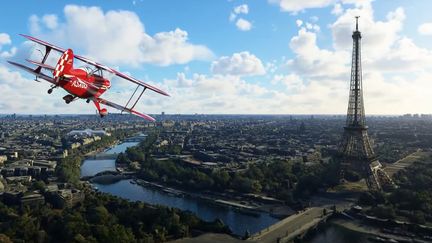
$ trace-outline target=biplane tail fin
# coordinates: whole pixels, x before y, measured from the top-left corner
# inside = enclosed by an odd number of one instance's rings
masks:
[[[74,55],[72,50],[70,49],[69,49],[65,51],[60,58],[53,72],[53,75],[55,79],[57,79],[62,76],[66,73],[73,68],[73,63]]]

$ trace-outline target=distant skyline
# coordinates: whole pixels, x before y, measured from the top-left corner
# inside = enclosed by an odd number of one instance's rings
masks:
[[[432,113],[432,19],[430,15],[431,1],[385,0],[275,0],[179,1],[157,0],[113,1],[79,1],[69,2],[49,0],[42,2],[28,2],[24,4],[3,3],[0,18],[0,114],[22,113],[29,114],[95,114],[95,107],[80,101],[67,105],[63,101],[64,91],[56,90],[50,95],[46,94],[49,84],[34,82],[32,77],[6,64],[6,60],[14,60],[24,63],[32,48],[18,33],[29,34],[116,68],[144,81],[156,85],[170,93],[169,99],[147,91],[138,105],[138,110],[148,113],[193,114],[345,114],[347,109],[349,80],[351,70],[352,33],[355,23],[354,16],[360,15],[359,27],[363,37],[362,44],[363,82],[366,115],[381,114]],[[124,81],[114,79],[111,90],[104,96],[115,101],[125,103],[135,87]]]

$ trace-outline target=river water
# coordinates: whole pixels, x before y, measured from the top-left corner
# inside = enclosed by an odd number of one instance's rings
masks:
[[[266,213],[258,213],[255,215],[246,214],[235,210],[234,209],[211,204],[207,202],[194,198],[177,196],[163,192],[151,187],[145,187],[131,183],[131,180],[122,180],[115,183],[106,185],[98,184],[93,184],[100,191],[134,201],[142,201],[150,204],[167,206],[190,211],[194,213],[203,220],[210,221],[217,219],[221,219],[236,234],[242,236],[246,230],[253,234],[279,221]],[[329,224],[321,229],[315,234],[310,236],[305,242],[310,243],[343,243],[347,242],[354,243],[368,243],[370,242],[365,235],[360,234],[343,228],[337,225]],[[109,170],[113,171],[116,169],[115,164],[115,160],[84,160],[81,166],[81,176],[91,176],[103,171]],[[126,142],[115,146],[102,153],[115,154],[123,152],[129,147],[137,145],[137,142]]]
[[[151,204],[156,205],[156,204],[190,211],[194,213],[203,220],[210,221],[217,219],[221,219],[237,235],[244,235],[246,230],[253,234],[279,221],[266,213],[258,213],[255,215],[247,214],[234,210],[235,209],[210,204],[198,199],[178,196],[166,193],[153,188],[132,184],[130,180],[123,180],[109,185],[93,184],[102,192],[104,192],[134,201],[142,201]],[[90,176],[106,170],[115,170],[115,160],[84,160],[81,166],[81,176]],[[104,152],[111,154],[123,152],[129,147],[138,144],[135,142],[126,142],[118,145]]]

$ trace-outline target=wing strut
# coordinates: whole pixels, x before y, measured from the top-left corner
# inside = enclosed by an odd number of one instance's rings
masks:
[[[127,108],[127,106],[128,106],[130,102],[133,98],[140,87],[143,87],[143,90],[142,91],[131,107],[132,108],[128,108],[132,110],[136,105],[140,99],[144,92],[147,88],[148,87],[137,85],[137,87],[133,93],[124,107]],[[122,110],[121,112],[122,114],[124,110]]]
[[[147,88],[148,87],[144,87],[143,90],[139,96],[136,100],[134,104],[131,108],[132,110],[136,105],[137,103],[140,99],[144,92]]]
[[[50,46],[45,46],[45,54],[42,60],[41,61],[42,64],[44,64],[52,49]],[[40,73],[42,69],[42,66],[38,66],[34,71],[37,73]]]

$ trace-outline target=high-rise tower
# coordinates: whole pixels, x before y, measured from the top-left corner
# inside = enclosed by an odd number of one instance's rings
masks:
[[[374,153],[373,148],[368,136],[364,108],[362,88],[361,51],[361,34],[358,28],[358,15],[356,18],[356,29],[352,34],[353,41],[352,64],[349,97],[347,116],[342,139],[339,149],[343,159],[341,164],[342,173],[347,170],[351,170],[355,171],[365,178],[369,190],[378,191],[382,189],[382,186],[388,185],[392,185],[392,182],[388,175],[382,170],[382,166]]]

